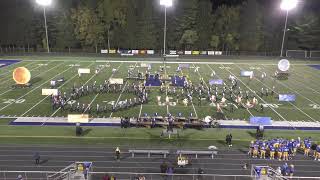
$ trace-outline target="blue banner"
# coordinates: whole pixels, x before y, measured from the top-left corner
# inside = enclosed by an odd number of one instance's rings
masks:
[[[250,117],[250,124],[255,125],[272,125],[272,122],[271,117]]]
[[[0,68],[8,66],[16,63],[20,62],[20,60],[0,60]]]
[[[295,102],[296,100],[296,95],[294,94],[279,94],[279,101],[286,102]]]
[[[221,79],[211,79],[210,81],[209,79],[209,84],[212,85],[223,85],[223,80]]]

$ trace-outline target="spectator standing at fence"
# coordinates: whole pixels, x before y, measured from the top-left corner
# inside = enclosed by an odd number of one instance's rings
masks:
[[[33,157],[35,161],[35,164],[38,165],[40,164],[40,156],[39,152],[35,152],[34,156]]]
[[[119,147],[117,147],[115,151],[116,159],[118,161],[120,161],[120,154],[121,152]]]
[[[84,178],[87,179],[88,177],[89,168],[87,167],[83,170]]]
[[[110,180],[109,176],[107,175],[109,174],[105,174],[102,179],[103,180]]]
[[[23,180],[23,179],[22,175],[18,175],[17,180]]]
[[[164,160],[163,162],[160,166],[160,172],[162,173],[166,173],[166,171],[168,167],[168,166],[165,162]]]

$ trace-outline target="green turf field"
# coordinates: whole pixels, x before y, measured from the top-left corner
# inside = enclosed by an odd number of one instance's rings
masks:
[[[191,67],[200,67],[199,72],[194,72],[193,68],[183,70],[179,75],[185,75],[194,84],[198,84],[200,78],[203,78],[207,86],[212,71],[216,71],[216,78],[221,78],[228,82],[229,74],[234,75],[240,80],[239,83],[244,93],[247,89],[249,92],[256,91],[258,96],[258,101],[268,107],[261,113],[258,107],[250,109],[238,108],[232,114],[227,107],[223,110],[227,119],[247,119],[251,116],[270,116],[273,120],[304,121],[318,121],[320,114],[320,75],[320,71],[314,68],[310,67],[299,61],[294,63],[291,67],[289,80],[274,80],[271,76],[277,69],[275,60],[270,61],[264,60],[250,60],[246,61],[238,60],[219,60],[218,62],[210,64],[201,61],[201,64],[189,62]],[[33,58],[27,57],[28,60],[0,69],[0,115],[4,117],[56,117],[67,116],[68,111],[60,111],[52,110],[49,98],[41,95],[42,88],[50,88],[50,80],[64,77],[67,81],[59,87],[61,92],[69,92],[74,85],[91,84],[95,81],[99,84],[110,78],[127,78],[127,71],[130,66],[141,72],[145,72],[146,68],[140,67],[141,62],[131,62],[137,59],[119,59],[127,62],[118,62],[110,61],[110,67],[103,67],[101,72],[96,75],[94,73],[78,77],[77,70],[79,67],[86,68],[90,68],[93,73],[96,67],[105,65],[106,63],[95,59],[106,60],[106,58],[65,58],[61,57],[55,58],[39,57]],[[122,116],[139,117],[146,113],[151,115],[156,112],[163,116],[169,113],[176,115],[180,112],[187,117],[191,112],[195,116],[202,118],[206,116],[215,114],[216,110],[209,101],[202,100],[201,106],[198,106],[198,98],[194,98],[192,103],[185,107],[180,98],[177,103],[166,106],[160,106],[157,100],[157,96],[161,96],[163,102],[165,98],[165,94],[160,94],[159,88],[152,88],[149,103],[126,110],[119,111],[114,113],[103,113],[97,114],[93,112],[91,117],[117,117]],[[127,93],[107,93],[105,94],[91,94],[79,99],[80,104],[85,103],[95,107],[98,102],[101,106],[112,101],[119,102],[135,97],[131,94]],[[25,65],[31,72],[32,76],[32,87],[25,89],[12,89],[13,81],[11,77],[13,68]],[[297,99],[295,103],[278,103],[277,96],[259,97],[261,87],[271,89],[274,85],[277,93],[292,93],[297,95]],[[171,75],[176,74],[176,70],[180,62],[174,63],[172,61],[166,65],[166,74]],[[248,78],[240,77],[240,70],[253,70],[256,76],[251,82]],[[152,63],[152,71],[158,71],[163,63]],[[262,72],[267,72],[267,78],[263,80],[259,79]],[[111,69],[116,68],[119,71],[112,76]],[[177,97],[172,97],[171,102],[177,102]],[[124,87],[134,81],[129,80]],[[194,62],[198,62],[195,58]]]

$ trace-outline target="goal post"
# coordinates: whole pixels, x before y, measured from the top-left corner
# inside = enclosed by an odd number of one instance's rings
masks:
[[[308,58],[308,51],[304,50],[287,50],[286,53],[286,57],[293,58]]]

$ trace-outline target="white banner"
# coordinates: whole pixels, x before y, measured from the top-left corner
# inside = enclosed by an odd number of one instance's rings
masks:
[[[222,51],[215,51],[215,55],[222,55]]]
[[[121,78],[110,78],[109,81],[110,84],[121,84],[122,86],[123,82],[123,79]]]
[[[108,52],[108,50],[105,50],[101,49],[101,53],[103,54],[107,54]]]
[[[192,51],[185,51],[185,55],[191,55],[192,53]]]
[[[132,50],[132,54],[139,54],[139,50]]]
[[[58,95],[58,89],[42,89],[42,95],[47,96],[54,95]]]
[[[152,55],[156,52],[153,50],[147,50],[147,54]]]
[[[86,68],[79,68],[78,70],[78,74],[90,74],[90,69]]]
[[[88,123],[89,121],[89,115],[87,114],[68,114],[68,122],[71,123]]]
[[[207,51],[201,51],[201,53],[199,54],[203,55],[207,55]]]
[[[215,55],[215,51],[208,51],[208,55]]]
[[[171,55],[176,55],[177,53],[177,51],[175,50],[170,50],[169,53]]]

